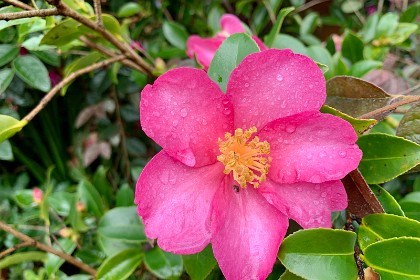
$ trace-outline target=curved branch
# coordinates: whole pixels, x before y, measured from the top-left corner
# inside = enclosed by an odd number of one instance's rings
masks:
[[[5,2],[17,7],[21,8],[25,10],[33,10],[34,8],[20,1],[16,0],[3,0],[3,2]]]
[[[9,13],[0,14],[0,20],[10,20],[23,18],[38,17],[43,17],[55,15],[59,15],[59,11],[55,8],[50,8],[52,9],[31,10],[19,12]]]
[[[404,105],[420,101],[420,96],[402,96],[402,100],[394,103],[375,110],[357,117],[357,118],[362,119],[371,119],[378,115],[380,115],[387,112],[391,112],[397,108]]]

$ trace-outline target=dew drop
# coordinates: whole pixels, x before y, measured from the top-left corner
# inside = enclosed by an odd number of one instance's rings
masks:
[[[283,80],[283,76],[280,74],[279,73],[276,77],[276,78],[278,81],[282,81]]]
[[[321,197],[325,198],[327,195],[327,193],[326,192],[322,192],[321,195]]]
[[[303,188],[302,190],[302,187],[297,187],[297,191],[302,192]]]
[[[318,184],[315,185],[315,190],[320,190],[320,185]]]
[[[347,153],[345,151],[341,151],[339,154],[341,158],[342,156],[342,158],[346,157]]]
[[[176,119],[174,120],[173,120],[172,124],[175,126],[177,126],[178,122],[178,120]]]
[[[231,112],[232,111],[228,108],[224,108],[223,114],[224,112],[225,115],[229,115]]]
[[[295,130],[296,129],[295,126],[291,125],[289,125],[286,127],[286,131],[289,133],[293,133]]]
[[[184,108],[185,109],[181,109],[180,114],[182,117],[186,117],[188,114],[187,110]]]
[[[249,87],[249,83],[245,83],[244,85],[246,88]]]

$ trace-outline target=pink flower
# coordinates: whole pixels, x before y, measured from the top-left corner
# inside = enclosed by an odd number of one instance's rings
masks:
[[[36,187],[32,190],[33,199],[34,203],[38,205],[39,204],[42,202],[43,196],[43,192],[40,188]]]
[[[221,30],[215,37],[211,38],[202,38],[196,35],[191,35],[187,41],[187,55],[192,58],[196,57],[197,61],[207,70],[217,50],[224,40],[231,35],[237,33],[241,33],[246,31],[241,22],[235,15],[229,14],[224,14],[220,20]],[[267,48],[259,38],[255,36],[251,36],[255,41],[261,50],[266,50]]]
[[[331,227],[331,212],[347,208],[347,196],[340,180],[349,172],[357,167],[362,155],[356,144],[357,136],[349,123],[337,117],[318,112],[326,97],[326,85],[322,72],[314,62],[306,56],[295,54],[288,50],[276,50],[272,49],[249,55],[232,71],[225,95],[203,70],[188,68],[180,68],[169,71],[157,79],[153,85],[147,85],[141,94],[140,117],[144,132],[164,148],[145,167],[137,183],[135,202],[138,206],[138,213],[143,219],[146,235],[156,240],[162,249],[179,254],[191,254],[199,252],[210,243],[221,270],[227,279],[263,279],[271,272],[279,247],[288,227],[288,218],[292,218],[305,228],[320,227]]]

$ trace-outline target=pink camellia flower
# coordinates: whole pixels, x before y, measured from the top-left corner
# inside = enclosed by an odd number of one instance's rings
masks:
[[[195,254],[211,243],[214,254],[226,279],[264,279],[271,272],[279,247],[288,227],[288,218],[293,219],[305,228],[320,227],[331,227],[331,212],[346,209],[347,197],[340,179],[357,167],[362,155],[356,144],[357,136],[349,123],[337,117],[318,112],[326,97],[326,84],[322,72],[314,62],[306,56],[295,54],[289,50],[278,50],[272,49],[249,55],[231,72],[225,95],[203,70],[188,68],[173,69],[158,78],[153,85],[147,85],[141,94],[140,117],[144,132],[164,148],[145,167],[137,183],[135,200],[148,237],[154,239],[162,249],[179,254]]]
[[[36,187],[32,190],[32,192],[33,200],[36,205],[37,203],[37,205],[41,203],[43,198],[43,192],[40,188]]]
[[[225,39],[231,35],[237,33],[241,33],[246,31],[241,22],[235,15],[229,14],[224,14],[220,20],[221,30],[215,37],[211,38],[202,38],[196,35],[193,35],[189,37],[186,44],[187,46],[187,55],[192,58],[196,57],[197,61],[207,70],[217,50]],[[257,44],[261,50],[266,50],[267,48],[259,38],[255,36],[251,36]]]

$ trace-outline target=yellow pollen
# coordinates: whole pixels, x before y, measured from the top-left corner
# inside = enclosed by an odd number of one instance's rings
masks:
[[[254,188],[258,188],[261,182],[265,181],[271,161],[271,157],[266,157],[270,152],[270,144],[266,141],[260,142],[258,135],[249,141],[252,135],[257,132],[256,127],[252,127],[244,132],[241,128],[236,129],[233,136],[231,133],[226,133],[224,137],[225,141],[219,138],[218,141],[219,149],[221,154],[216,158],[225,165],[224,173],[229,174],[233,171],[233,177],[239,184],[243,188],[247,187],[247,183],[253,185]]]

